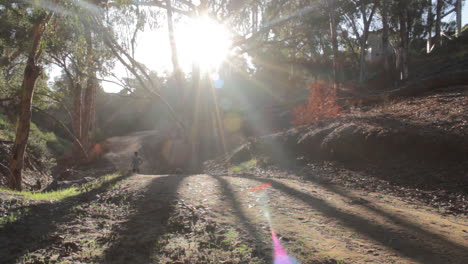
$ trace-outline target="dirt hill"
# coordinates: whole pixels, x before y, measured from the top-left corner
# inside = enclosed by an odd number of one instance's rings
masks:
[[[468,86],[446,88],[410,98],[389,101],[379,106],[353,109],[338,118],[303,127],[294,128],[283,132],[255,139],[237,149],[226,159],[207,163],[207,169],[219,171],[253,159],[260,165],[267,168],[278,166],[298,171],[306,170],[315,164],[328,162],[333,171],[344,171],[327,177],[334,181],[346,185],[358,185],[362,187],[377,186],[392,186],[393,192],[404,196],[409,191],[413,196],[437,207],[442,203],[449,206],[455,212],[467,212],[468,188],[468,115]]]

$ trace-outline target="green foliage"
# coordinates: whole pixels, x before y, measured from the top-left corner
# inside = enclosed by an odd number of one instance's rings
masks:
[[[31,123],[30,133],[28,143],[28,149],[34,156],[39,157],[43,157],[50,158],[54,155],[59,155],[68,152],[71,148],[71,143],[64,139],[58,137],[52,132],[45,132],[38,128],[36,124]],[[16,129],[3,114],[0,114],[0,139],[12,141],[15,139],[15,131]]]
[[[28,146],[30,151],[36,156],[39,157],[44,155],[49,157],[51,154],[48,148],[48,144],[52,144],[57,142],[57,137],[51,132],[44,132],[39,129],[34,123],[31,123],[30,134],[28,142]]]
[[[0,217],[0,227],[5,225],[6,224],[11,223],[16,221],[22,216],[28,213],[30,210],[29,208],[25,207],[8,214],[2,217]]]
[[[248,170],[256,167],[257,165],[257,160],[255,159],[251,159],[251,160],[241,163],[240,165],[229,168],[228,171],[233,172],[238,172]]]
[[[9,128],[10,124],[9,123],[6,119],[1,113],[0,115],[0,130],[4,130]]]
[[[11,124],[7,118],[7,117],[2,114],[0,114],[0,138],[3,140],[10,140],[14,139],[15,134],[15,130],[13,125]]]
[[[28,198],[35,200],[61,200],[80,194],[79,188],[75,187],[71,187],[66,189],[49,192],[42,193],[25,191],[14,191],[7,189],[0,189],[0,191],[11,193],[13,193],[23,195]]]
[[[53,154],[59,155],[64,154],[71,151],[73,143],[69,141],[59,137],[56,137],[56,140],[54,141],[47,142],[47,146],[52,150]]]
[[[23,195],[28,198],[35,200],[63,200],[77,195],[83,193],[96,189],[103,187],[103,185],[123,175],[116,173],[115,174],[111,174],[103,176],[92,182],[84,184],[83,186],[77,187],[70,187],[65,189],[54,191],[41,193],[37,192],[21,191],[15,191],[7,189],[0,188],[0,191],[8,193],[11,193]]]

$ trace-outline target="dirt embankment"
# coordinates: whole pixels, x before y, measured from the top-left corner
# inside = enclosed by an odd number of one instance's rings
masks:
[[[391,193],[415,198],[435,207],[444,207],[455,213],[466,213],[468,209],[466,202],[468,198],[468,114],[468,87],[455,87],[439,92],[434,92],[420,97],[388,102],[372,109],[355,109],[336,119],[330,120],[305,127],[294,128],[287,131],[255,139],[237,149],[226,159],[221,162],[207,163],[211,170],[215,164],[228,167],[257,158],[257,164],[264,168],[278,166],[300,171],[308,170],[316,166],[333,168],[334,172],[329,174],[329,179],[348,187],[370,188],[376,191],[391,189]]]
[[[259,154],[280,163],[303,157],[307,159],[324,159],[354,161],[377,160],[388,160],[443,161],[465,161],[468,156],[468,91],[465,86],[453,91],[400,101],[390,102],[368,111],[354,110],[339,118],[304,127],[294,128],[287,131],[259,138],[250,142],[237,150],[230,159],[234,162],[242,162],[252,158],[249,154]]]

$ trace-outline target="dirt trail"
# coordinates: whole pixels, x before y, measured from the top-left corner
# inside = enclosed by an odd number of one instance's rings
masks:
[[[268,223],[263,215],[264,207],[259,201],[259,196],[263,191],[249,192],[248,190],[261,184],[272,183],[271,187],[266,190],[269,196],[268,206],[272,218],[273,228],[279,233],[287,248],[305,263],[329,259],[341,260],[347,263],[468,263],[468,220],[451,217],[443,217],[422,206],[410,205],[394,197],[372,193],[345,190],[332,185],[322,185],[290,179],[267,179],[248,176],[242,177],[217,177],[206,175],[200,175],[187,178],[180,191],[184,198],[211,208],[209,213],[215,220],[244,229],[254,239],[268,239]],[[263,244],[268,244],[270,240],[263,240]]]
[[[272,219],[272,225],[288,252],[303,263],[468,263],[468,219],[440,215],[429,208],[408,203],[392,196],[346,190],[333,185],[325,185],[292,179],[270,179],[248,176],[231,177],[204,175],[134,175],[113,183],[110,187],[71,201],[41,204],[30,209],[29,214],[1,229],[2,240],[0,254],[0,263],[75,263],[271,263],[271,240],[268,221],[263,213],[268,210]],[[248,191],[255,187],[270,182],[270,187],[256,191]]]

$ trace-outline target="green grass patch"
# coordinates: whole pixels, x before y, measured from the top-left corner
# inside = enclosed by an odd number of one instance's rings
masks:
[[[101,187],[106,183],[122,175],[115,172],[115,174],[106,175],[99,178],[94,181],[84,184],[79,187],[71,187],[64,189],[48,192],[39,193],[41,192],[18,191],[14,191],[8,189],[0,188],[0,191],[4,192],[9,193],[19,194],[34,200],[63,200],[67,198],[75,196],[82,193],[90,191],[94,189],[97,189]]]
[[[242,163],[237,166],[234,166],[228,169],[229,172],[237,172],[246,170],[254,168],[257,166],[257,161],[256,159],[252,159],[248,161]]]
[[[3,225],[17,221],[20,217],[28,213],[31,210],[28,208],[22,208],[22,209],[14,211],[11,213],[3,217],[0,217],[0,227],[4,226]]]

